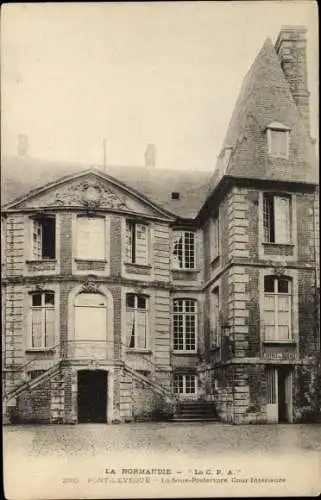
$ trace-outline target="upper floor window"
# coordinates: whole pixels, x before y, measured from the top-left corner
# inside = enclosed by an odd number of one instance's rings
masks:
[[[55,315],[55,296],[53,292],[39,292],[31,294],[31,347],[40,349],[52,347],[54,343]]]
[[[128,346],[129,348],[144,349],[148,348],[148,299],[145,295],[129,293],[126,296],[126,304],[127,326]]]
[[[264,314],[265,340],[274,341],[282,341],[291,339],[291,325],[292,321],[291,304],[291,280],[285,277],[267,276],[264,279]]]
[[[56,259],[56,222],[54,217],[44,216],[42,217],[37,217],[32,219],[32,259],[35,260]]]
[[[195,269],[195,233],[190,231],[174,231],[173,242],[173,249],[172,253],[173,257],[173,267],[177,269]]]
[[[219,255],[220,251],[219,249],[220,245],[220,235],[219,218],[217,214],[216,216],[211,219],[211,229],[210,227],[211,235],[211,260],[212,260],[216,259]]]
[[[106,258],[106,237],[105,218],[101,217],[85,217],[81,216],[77,218],[77,256],[79,259],[94,260],[102,260]]]
[[[145,224],[138,223],[131,221],[127,221],[126,226],[126,258],[128,262],[140,265],[146,265],[148,262],[148,226]]]
[[[289,142],[289,136],[290,128],[280,123],[274,122],[267,127],[268,149],[269,154],[274,157],[288,158]]]
[[[197,323],[197,304],[196,300],[190,299],[175,299],[173,303],[173,349],[176,351],[194,351],[195,353],[196,347]]]
[[[290,197],[284,196],[278,196],[271,194],[265,194],[263,198],[263,215],[264,237],[264,241],[278,243],[290,243],[291,239],[291,201]]]

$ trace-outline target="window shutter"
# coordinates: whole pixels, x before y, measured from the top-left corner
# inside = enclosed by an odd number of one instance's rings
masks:
[[[147,263],[147,237],[148,229],[146,225],[140,224],[136,224],[136,263],[139,264],[143,265]]]
[[[78,257],[81,258],[90,260],[101,259],[105,259],[105,220],[102,218],[92,218],[78,217],[78,236],[77,241]]]
[[[126,224],[126,260],[129,262],[133,262],[132,245],[132,224],[128,222]]]
[[[182,240],[183,242],[183,234],[180,232],[175,232],[173,238],[173,248],[172,252],[173,258],[173,267],[177,269],[179,269],[183,267],[183,245]]]
[[[275,226],[275,243],[290,243],[290,202],[289,198],[274,196],[274,204]]]
[[[54,338],[55,316],[55,310],[52,308],[48,308],[48,306],[45,310],[45,343],[44,341],[45,347],[53,347],[54,343]]]
[[[32,258],[36,260],[41,260],[42,258],[42,226],[40,222],[34,219],[33,224],[33,231],[32,252]]]
[[[137,347],[143,349],[147,347],[147,331],[146,316],[146,312],[144,311],[139,310],[136,312],[137,316]]]
[[[39,308],[33,308],[32,311],[32,347],[36,348],[40,348],[43,347],[43,330],[42,311],[42,307],[37,307]]]

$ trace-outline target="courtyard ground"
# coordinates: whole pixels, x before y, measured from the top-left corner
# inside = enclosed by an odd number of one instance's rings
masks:
[[[93,424],[33,426],[5,426],[3,430],[5,485],[7,498],[27,499],[66,498],[140,498],[154,496],[239,496],[271,494],[315,494],[320,491],[321,463],[321,424],[236,426],[214,423],[139,423],[116,425]]]

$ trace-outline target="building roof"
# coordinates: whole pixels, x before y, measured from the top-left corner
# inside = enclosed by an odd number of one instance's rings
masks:
[[[179,217],[186,218],[194,218],[198,213],[208,194],[209,179],[212,173],[208,171],[176,170],[168,170],[152,167],[107,166],[105,173],[121,182],[126,186],[137,191],[157,205]],[[43,160],[27,157],[7,157],[2,159],[1,178],[2,204],[7,204],[17,198],[60,178],[90,169],[93,166],[75,163],[57,162]],[[179,199],[172,199],[171,192],[179,192]]]
[[[225,167],[225,174],[237,177],[283,181],[317,183],[317,167],[313,144],[304,122],[301,118],[271,39],[267,39],[243,81],[240,92],[233,111],[222,148],[231,147],[232,151],[228,163]],[[290,130],[290,144],[289,159],[270,158],[267,154],[266,128],[273,122],[277,122]],[[211,180],[212,189],[218,183],[221,176],[216,171]],[[217,166],[222,168],[222,157],[220,157]]]

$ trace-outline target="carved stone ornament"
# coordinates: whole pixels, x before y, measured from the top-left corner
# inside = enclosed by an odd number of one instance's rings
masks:
[[[81,290],[82,292],[91,293],[98,293],[100,292],[99,287],[100,287],[99,283],[92,281],[88,280],[83,283]]]
[[[285,269],[281,267],[274,267],[274,272],[275,276],[279,276],[280,277],[284,275],[285,273]]]
[[[127,208],[126,205],[125,199],[117,193],[106,187],[103,183],[96,180],[86,180],[76,184],[74,183],[64,189],[59,190],[58,192],[49,194],[43,201],[46,206],[62,206],[66,207],[79,206],[83,206],[90,209],[101,208],[122,209]]]

